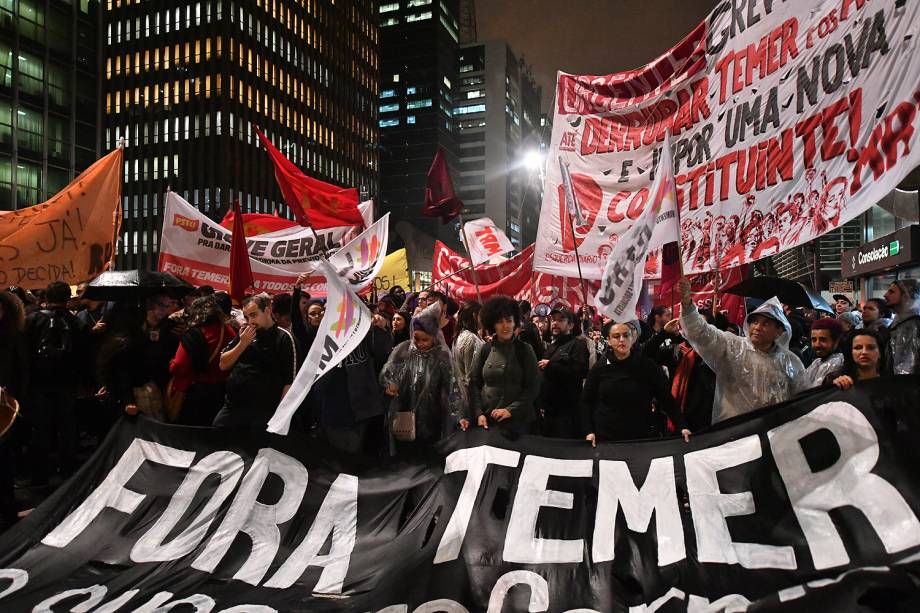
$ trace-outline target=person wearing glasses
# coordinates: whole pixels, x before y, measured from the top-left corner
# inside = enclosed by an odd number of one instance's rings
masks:
[[[609,347],[588,374],[581,398],[582,426],[585,432],[585,439],[594,446],[599,442],[653,438],[665,435],[661,413],[667,415],[685,441],[689,441],[690,432],[670,391],[667,378],[661,368],[634,348],[640,332],[639,322],[618,323],[610,321],[602,328]]]

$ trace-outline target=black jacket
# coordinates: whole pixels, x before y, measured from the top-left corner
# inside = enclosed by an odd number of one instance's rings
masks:
[[[584,339],[574,334],[569,334],[557,338],[547,346],[541,357],[550,361],[541,372],[541,384],[539,405],[548,415],[564,411],[577,412],[577,400],[581,394],[583,382],[588,372],[589,362],[588,347]]]
[[[716,380],[716,375],[698,354],[692,368],[686,396],[686,402],[682,412],[690,430],[695,432],[712,424],[712,408],[714,400]],[[681,360],[687,359],[681,345],[685,342],[682,336],[669,334],[663,330],[653,336],[646,345],[644,355],[658,364],[667,368],[669,373],[669,383],[673,385],[675,375]]]
[[[381,387],[378,382],[380,372],[393,348],[391,335],[387,331],[372,325],[365,337],[359,345],[335,367],[329,370],[316,383],[310,397],[317,419],[322,426],[329,428],[348,428],[357,423],[382,414],[384,410]]]
[[[588,375],[581,398],[582,423],[585,433],[594,433],[600,441],[619,441],[654,437],[663,435],[664,418],[652,411],[653,401],[658,409],[670,418],[679,431],[687,426],[670,393],[667,379],[661,367],[642,355],[633,352],[626,360],[616,360],[609,351],[606,356],[597,362]]]

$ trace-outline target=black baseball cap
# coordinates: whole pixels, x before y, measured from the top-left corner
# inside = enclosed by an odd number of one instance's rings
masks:
[[[561,315],[567,319],[570,323],[574,323],[576,319],[575,313],[568,308],[564,306],[557,306],[549,312],[550,317],[557,314]]]

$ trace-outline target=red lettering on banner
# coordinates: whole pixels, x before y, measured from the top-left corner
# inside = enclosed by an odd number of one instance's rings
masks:
[[[598,117],[587,117],[584,122],[579,150],[581,156],[614,152],[622,152],[638,150],[655,142],[663,142],[667,130],[677,137],[681,132],[691,129],[711,116],[711,110],[707,102],[708,78],[703,77],[688,89],[677,90],[678,102],[666,99],[653,104],[647,109],[638,110],[623,114],[615,114]]]
[[[854,167],[850,190],[850,195],[854,194],[862,188],[862,174],[866,166],[870,167],[873,175],[871,180],[877,180],[886,172],[891,169],[897,164],[899,153],[898,143],[903,143],[901,154],[907,156],[910,152],[910,140],[916,132],[913,124],[917,111],[916,103],[902,102],[872,131],[868,142],[860,151]]]
[[[629,196],[631,192],[625,191],[621,191],[614,195],[608,207],[607,216],[608,220],[613,223],[619,223],[625,219],[625,214],[618,212],[617,208],[620,202]]]
[[[491,227],[485,227],[476,231],[475,235],[479,240],[481,247],[490,255],[495,255],[501,252],[501,247],[498,239],[493,232]]]
[[[798,56],[799,50],[795,41],[798,31],[798,21],[794,17],[787,20],[762,38],[758,43],[752,43],[742,50],[736,51],[729,51],[717,61],[715,68],[720,78],[720,104],[725,104],[731,89],[731,94],[737,94],[753,84],[756,79],[762,79],[776,71]]]

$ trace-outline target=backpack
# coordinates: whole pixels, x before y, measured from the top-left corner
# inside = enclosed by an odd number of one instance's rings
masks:
[[[40,312],[49,318],[49,323],[44,329],[38,343],[36,351],[37,365],[39,369],[48,372],[52,372],[60,368],[66,368],[73,352],[73,330],[63,315],[47,310],[43,310]]]

